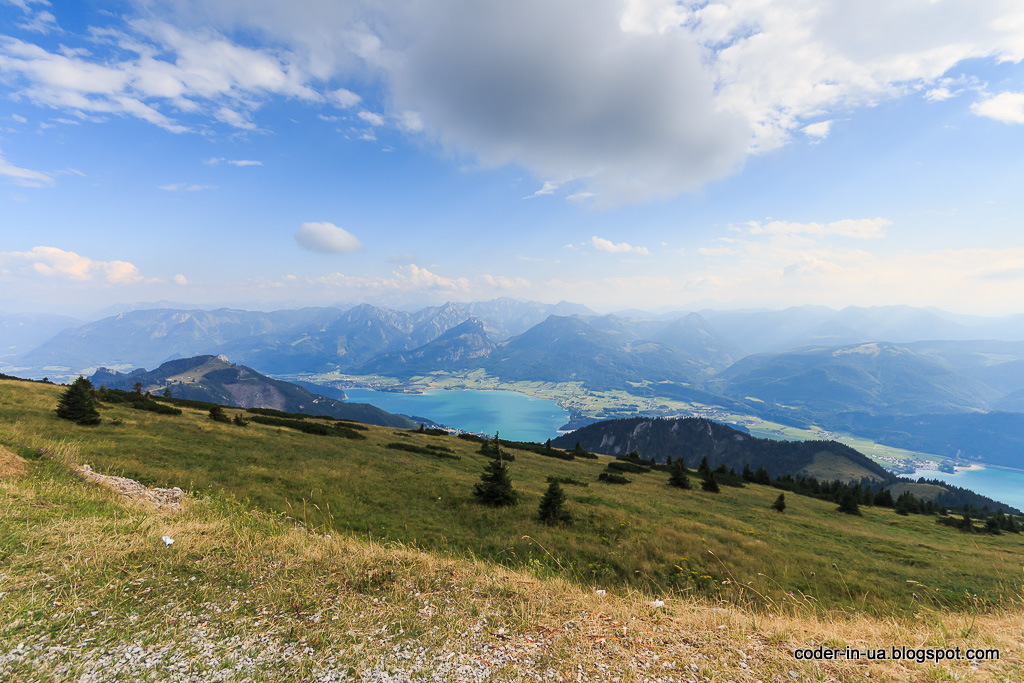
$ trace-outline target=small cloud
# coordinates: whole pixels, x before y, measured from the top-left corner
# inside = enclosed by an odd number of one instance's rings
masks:
[[[414,133],[418,133],[424,131],[424,126],[420,114],[414,111],[402,111],[397,118],[398,124],[401,129],[407,132]]]
[[[802,128],[803,132],[816,143],[826,138],[829,134],[832,123],[832,120],[826,120],[807,125]]]
[[[384,119],[382,115],[365,110],[358,112],[358,117],[372,126],[384,126]]]
[[[568,195],[566,198],[567,200],[577,202],[582,202],[592,198],[597,195],[591,192],[584,191]]]
[[[1024,124],[1024,92],[1012,92],[1006,91],[971,105],[970,109],[972,113],[997,120],[1006,123]]]
[[[376,141],[377,139],[375,133],[371,130],[366,130],[359,135],[358,139],[366,141]]]
[[[565,249],[569,249],[571,250],[576,248],[574,244],[570,243],[568,243],[563,245],[564,250]]]
[[[205,185],[182,183],[172,183],[169,184],[158,186],[159,189],[172,192],[181,191],[192,192],[218,189],[216,185]]]
[[[362,249],[363,245],[356,237],[344,229],[329,222],[307,222],[300,225],[294,236],[295,240],[303,247],[311,251],[330,253],[351,253]]]
[[[173,278],[173,282],[179,285],[184,286],[188,284],[188,280],[184,275],[180,274],[176,274]]]
[[[248,120],[240,113],[227,107],[222,107],[217,110],[215,115],[217,119],[234,127],[245,130],[255,130],[257,126],[253,122]]]
[[[14,121],[18,123],[23,123],[21,124],[27,123],[27,119],[24,117],[17,114],[12,114],[10,118]]]
[[[399,264],[403,264],[412,263],[415,261],[415,257],[410,253],[403,253],[401,254],[394,254],[389,257],[388,261],[392,263]]]
[[[944,87],[929,89],[925,94],[926,99],[931,102],[940,102],[950,99],[955,96],[948,88]]]
[[[263,166],[263,161],[240,159],[236,160],[219,157],[221,158],[211,158],[204,161],[204,164],[212,166],[218,165],[224,163],[238,167]]]
[[[560,184],[550,181],[545,181],[542,187],[532,194],[522,198],[527,199],[547,195],[553,195],[558,188]]]
[[[646,247],[638,246],[634,246],[624,242],[616,244],[606,239],[594,236],[591,241],[592,245],[596,248],[600,250],[612,253],[634,253],[646,255],[650,253]]]
[[[360,103],[363,99],[357,94],[344,88],[340,88],[328,93],[328,97],[335,104],[341,108],[346,109],[353,107]]]
[[[815,222],[807,223],[800,223],[785,221],[772,221],[764,225],[754,221],[748,223],[748,233],[753,234],[765,234],[773,236],[795,235],[800,234],[824,236],[837,236],[861,239],[877,239],[885,236],[885,228],[893,224],[890,220],[881,217],[872,219],[846,219],[823,224]]]
[[[45,34],[55,30],[60,30],[54,15],[47,11],[39,11],[32,18],[16,25],[23,30]]]
[[[481,279],[490,287],[506,291],[530,287],[530,282],[524,278],[518,277],[510,278],[503,276],[493,276],[485,273]]]
[[[318,114],[317,117],[319,119],[326,122],[337,122],[341,120],[341,116]]]
[[[406,277],[409,284],[416,288],[427,289],[452,290],[468,290],[469,282],[466,277],[450,278],[437,275],[426,269],[418,267],[414,264],[400,267],[396,274]]]
[[[7,161],[0,151],[0,178],[6,178],[17,185],[25,187],[41,187],[54,184],[53,178],[47,174],[37,171],[16,166]]]

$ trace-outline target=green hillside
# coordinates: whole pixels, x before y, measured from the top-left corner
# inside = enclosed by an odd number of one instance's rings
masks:
[[[785,514],[770,509],[779,491],[765,486],[723,487],[720,494],[669,487],[665,472],[629,474],[630,484],[612,485],[597,481],[610,458],[561,460],[518,449],[508,467],[522,500],[517,507],[493,509],[474,502],[471,492],[489,458],[478,453],[480,444],[455,437],[373,426],[356,431],[362,439],[306,434],[284,426],[220,424],[209,419],[205,411],[187,409],[178,416],[139,411],[122,404],[101,407],[102,424],[82,428],[57,418],[53,410],[62,387],[6,380],[0,382],[0,444],[24,456],[38,457],[35,448],[53,448],[54,439],[73,447],[75,460],[103,473],[124,475],[150,485],[226,494],[254,508],[275,511],[303,522],[306,527],[398,543],[455,557],[474,557],[547,576],[555,575],[582,586],[616,589],[631,587],[763,608],[788,605],[817,612],[912,613],[922,608],[962,611],[1013,604],[1020,599],[1019,560],[1024,541],[1019,535],[966,534],[921,515],[899,516],[889,509],[863,508],[860,518],[838,513],[834,503],[788,494]],[[573,525],[550,527],[535,518],[549,475],[579,483],[565,485]]]

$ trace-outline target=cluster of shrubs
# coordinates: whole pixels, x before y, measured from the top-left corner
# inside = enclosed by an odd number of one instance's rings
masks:
[[[413,444],[398,442],[393,442],[385,445],[386,449],[397,450],[426,455],[432,455],[439,458],[456,459],[461,459],[452,449],[444,446],[432,445],[421,446]]]

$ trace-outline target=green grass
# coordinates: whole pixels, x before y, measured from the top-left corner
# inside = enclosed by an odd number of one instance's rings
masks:
[[[146,484],[225,494],[252,508],[270,510],[322,532],[336,530],[376,541],[397,543],[457,558],[479,558],[542,575],[556,575],[580,585],[693,595],[727,604],[804,610],[910,614],[924,608],[970,612],[1016,604],[1021,595],[1021,537],[965,535],[923,516],[901,517],[886,509],[863,508],[863,518],[839,514],[834,504],[789,494],[784,515],[769,509],[779,491],[754,485],[715,494],[671,488],[665,473],[631,474],[631,485],[613,486],[596,481],[609,459],[562,461],[517,450],[509,468],[523,502],[514,508],[491,509],[475,503],[470,493],[487,460],[472,442],[371,426],[362,442],[325,437],[251,423],[246,427],[215,423],[204,412],[185,409],[183,416],[161,416],[120,406],[103,407],[100,427],[80,427],[58,419],[52,411],[62,388],[0,380],[0,442],[16,452],[62,435],[77,460],[101,472],[131,477]],[[574,521],[571,527],[550,527],[535,518],[549,475],[589,481],[588,488],[565,488]],[[397,441],[450,448],[459,460],[386,448]]]

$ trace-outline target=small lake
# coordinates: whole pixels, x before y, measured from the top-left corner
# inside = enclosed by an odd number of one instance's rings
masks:
[[[541,442],[558,436],[557,429],[568,421],[570,415],[554,401],[534,398],[518,392],[493,390],[433,390],[420,394],[409,394],[382,392],[365,389],[344,389],[349,401],[368,403],[389,412],[428,418],[438,423],[472,432],[493,433],[498,430],[502,439]]]
[[[968,489],[1024,511],[1024,471],[992,467],[982,467],[975,469],[958,469],[955,474],[929,470],[918,470],[912,475],[904,475],[912,479],[923,477],[930,479],[937,479],[953,485]]]

